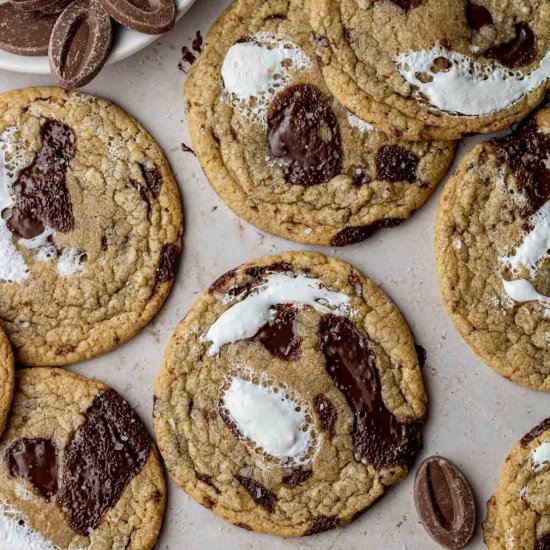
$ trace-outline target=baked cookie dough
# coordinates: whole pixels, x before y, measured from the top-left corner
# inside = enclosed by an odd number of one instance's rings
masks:
[[[394,226],[406,219],[426,201],[445,173],[454,156],[455,144],[450,142],[409,142],[386,136],[347,111],[328,92],[316,62],[314,37],[309,24],[309,0],[237,0],[226,10],[209,31],[203,51],[191,70],[185,89],[189,126],[193,148],[213,188],[238,215],[263,230],[297,242],[322,245],[345,245],[365,239],[377,229]]]
[[[8,416],[14,389],[14,360],[10,344],[4,332],[0,329],[0,435],[2,434]]]
[[[136,121],[110,102],[87,95],[58,88],[30,88],[0,94],[0,324],[10,338],[18,363],[30,366],[65,365],[93,357],[110,350],[132,337],[158,312],[169,293],[181,249],[182,215],[178,188],[164,155],[154,140]]]
[[[544,550],[550,546],[550,509],[548,501],[548,489],[550,482],[550,419],[549,417],[524,436],[513,448],[504,463],[499,483],[494,494],[487,504],[487,518],[483,526],[485,543],[490,550]]]
[[[343,105],[357,116],[376,125],[382,130],[407,139],[456,139],[471,133],[487,133],[503,129],[521,119],[543,99],[550,82],[550,2],[537,0],[520,0],[509,2],[494,0],[312,0],[311,22],[315,33],[320,66],[328,88]]]
[[[159,533],[165,508],[166,486],[163,471],[153,442],[137,415],[117,392],[100,382],[78,376],[60,369],[36,368],[18,370],[12,411],[5,431],[0,440],[0,547],[4,550],[38,549],[49,550],[73,548],[99,550],[152,549]]]
[[[413,338],[401,314],[382,290],[347,263],[315,253],[297,252],[263,258],[243,265],[223,275],[200,297],[178,328],[168,348],[155,387],[154,422],[157,441],[166,466],[174,481],[197,501],[225,519],[245,529],[285,536],[300,536],[318,533],[346,524],[371,505],[406,475],[421,448],[421,432],[427,401]]]
[[[436,225],[436,262],[444,302],[456,326],[471,347],[491,367],[502,375],[519,384],[550,392],[550,109],[543,109],[517,127],[511,135],[479,144],[466,155],[444,189],[438,209]]]

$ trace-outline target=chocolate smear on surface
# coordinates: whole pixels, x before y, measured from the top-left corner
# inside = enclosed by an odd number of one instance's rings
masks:
[[[289,87],[275,95],[270,104],[267,117],[267,135],[272,155],[283,160],[286,181],[291,184],[312,185],[325,183],[340,173],[342,164],[343,153],[338,122],[337,118],[323,93],[314,86],[306,84],[298,84]]]
[[[22,438],[15,441],[6,451],[6,459],[8,466],[9,472],[12,477],[21,477],[27,479],[45,499],[49,500],[56,494],[58,489],[57,472],[57,459],[55,446],[50,439],[38,438]]]
[[[414,498],[417,511],[420,521],[430,536],[437,542],[446,548],[453,549],[460,549],[467,545],[474,533],[476,522],[476,515],[475,500],[469,484],[462,472],[452,462],[442,457],[434,456],[425,460],[418,469],[415,480]]]
[[[383,145],[377,152],[376,157],[377,179],[393,182],[402,181],[415,182],[417,178],[418,157],[410,151],[398,145]]]
[[[179,247],[173,244],[165,244],[162,250],[161,257],[157,269],[155,282],[153,288],[153,295],[158,290],[159,286],[166,282],[172,281],[175,277],[180,251]]]
[[[360,242],[368,238],[379,229],[396,227],[405,220],[401,218],[383,218],[366,225],[349,227],[342,230],[333,237],[331,245],[336,246],[344,246]]]
[[[21,171],[19,177],[12,187],[13,203],[5,219],[9,231],[22,238],[31,239],[43,233],[46,226],[62,232],[68,232],[74,228],[74,220],[70,195],[66,179],[66,172],[75,153],[75,134],[66,124],[48,118],[41,128],[42,144],[32,164]]]
[[[293,305],[287,304],[276,306],[274,316],[258,330],[251,340],[259,342],[274,356],[285,360],[292,359],[296,359],[299,353],[301,339],[298,334],[298,323],[297,319],[298,311]]]
[[[470,27],[475,30],[478,30],[484,26],[493,24],[493,20],[491,14],[489,10],[483,6],[474,3],[468,0],[466,7],[466,19]]]
[[[517,179],[521,190],[527,198],[526,214],[530,215],[540,209],[550,198],[550,168],[546,160],[550,155],[550,133],[540,132],[535,117],[520,125],[512,134],[491,142],[501,160],[510,167]]]
[[[327,516],[321,515],[315,517],[312,525],[308,531],[307,531],[306,535],[313,535],[328,531],[334,529],[338,527],[340,523],[339,517],[331,516]]]
[[[518,23],[515,27],[516,33],[515,37],[507,42],[491,48],[485,51],[482,55],[487,58],[495,60],[510,68],[515,68],[527,65],[535,60],[537,53],[537,40],[530,26],[525,23]]]
[[[541,536],[536,538],[534,550],[550,550],[550,533],[545,533],[545,534]]]
[[[274,513],[277,502],[277,496],[272,492],[267,489],[261,484],[251,478],[239,475],[234,476],[237,480],[249,494],[256,503],[270,513]]]
[[[309,469],[307,470],[301,467],[297,467],[289,474],[284,476],[282,480],[283,485],[289,488],[294,488],[300,485],[309,479],[313,475],[313,471]]]
[[[0,49],[17,55],[32,56],[38,56],[47,55],[49,45],[50,37],[57,19],[56,15],[27,12],[17,8],[11,3],[4,3],[0,5]]]
[[[358,460],[365,459],[378,468],[387,468],[393,466],[411,466],[421,448],[421,422],[401,422],[386,407],[383,400],[380,378],[376,365],[376,357],[370,348],[367,340],[347,318],[331,315],[327,315],[321,319],[319,333],[321,350],[325,357],[327,371],[345,397],[355,417],[352,435],[353,444]]]
[[[90,407],[86,412],[86,419],[71,437],[65,448],[63,462],[64,466],[63,479],[57,500],[72,527],[79,533],[88,537],[91,530],[96,529],[102,521],[104,514],[116,504],[127,485],[141,470],[147,461],[151,447],[151,439],[138,416],[116,391],[110,389],[97,395]]]

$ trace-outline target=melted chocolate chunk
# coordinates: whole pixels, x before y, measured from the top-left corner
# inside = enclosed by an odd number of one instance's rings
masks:
[[[520,441],[520,443],[523,447],[527,447],[532,441],[550,429],[550,418],[546,418],[546,419],[540,422],[537,426],[532,429],[526,434],[523,437]]]
[[[373,233],[379,229],[395,227],[403,222],[405,219],[397,218],[384,218],[367,225],[350,227],[341,230],[332,240],[332,245],[337,246],[344,246],[360,242],[365,239],[370,237]]]
[[[337,411],[330,400],[325,395],[320,394],[314,397],[314,404],[315,410],[321,424],[322,429],[328,433],[330,438],[333,436],[335,424],[337,419]]]
[[[57,492],[58,487],[57,476],[57,462],[56,449],[53,443],[50,439],[35,438],[36,439],[22,438],[15,441],[6,451],[6,459],[11,477],[21,477],[29,480],[36,489],[45,499],[50,500]]]
[[[419,367],[421,369],[425,366],[427,357],[427,353],[425,348],[421,345],[415,344],[415,349],[417,354]]]
[[[252,340],[259,342],[273,355],[281,359],[296,359],[299,353],[300,344],[301,340],[298,335],[297,309],[293,306],[289,304],[285,304],[277,306],[275,316],[259,329]]]
[[[211,487],[218,493],[220,492],[217,488],[212,480],[212,477],[206,474],[198,473],[200,472],[195,472],[197,479],[209,486]]]
[[[383,145],[377,152],[376,157],[377,179],[393,182],[404,181],[414,183],[417,177],[416,175],[418,163],[418,157],[410,151],[398,145]]]
[[[406,11],[408,11],[415,8],[420,6],[421,5],[426,1],[424,0],[391,0],[392,2],[393,3],[401,8]]]
[[[195,37],[192,42],[192,49],[196,51],[197,53],[201,53],[202,49],[203,39],[200,31],[199,29],[196,33]]]
[[[353,184],[358,187],[369,183],[373,180],[365,167],[360,165],[356,165],[352,167],[352,173],[351,175],[353,180]]]
[[[525,213],[529,215],[535,212],[545,204],[550,198],[550,169],[544,160],[550,156],[550,134],[540,132],[535,119],[531,119],[519,126],[512,134],[493,141],[497,153],[502,161],[507,163],[514,173],[521,189],[527,198],[528,205]]]
[[[225,289],[229,282],[233,279],[236,274],[236,270],[234,269],[228,271],[222,275],[208,288],[211,293],[215,292],[219,292]]]
[[[537,52],[537,40],[532,30],[528,24],[524,23],[520,23],[515,26],[516,34],[512,40],[489,49],[484,52],[483,56],[490,59],[493,59],[510,68],[515,68],[527,65],[536,59]]]
[[[156,164],[153,163],[147,166],[140,164],[140,168],[142,173],[143,178],[147,185],[147,187],[151,194],[154,199],[159,197],[162,186],[162,176]]]
[[[312,470],[307,470],[303,468],[297,467],[289,474],[283,477],[282,483],[289,488],[293,488],[303,483],[309,479],[313,474]]]
[[[261,484],[251,478],[239,475],[235,475],[237,480],[250,495],[254,502],[270,513],[274,513],[277,502],[277,496],[272,492],[267,489]]]
[[[536,538],[534,550],[550,550],[550,533],[546,533],[540,537]]]
[[[421,422],[401,422],[386,408],[382,396],[382,391],[379,374],[376,365],[376,357],[370,348],[367,340],[347,318],[330,315],[322,318],[320,325],[320,345],[326,361],[326,369],[338,388],[344,395],[355,417],[352,435],[355,450],[360,460],[364,458],[378,468],[385,468],[397,465],[411,466],[421,447]]]
[[[268,113],[267,134],[272,154],[284,161],[286,181],[293,184],[312,185],[325,183],[340,173],[343,154],[338,121],[331,107],[322,92],[314,86],[305,84],[297,84],[289,87],[276,95],[271,102]]]
[[[41,234],[47,226],[62,232],[67,232],[73,229],[74,223],[71,200],[65,176],[69,163],[75,153],[75,137],[73,131],[63,123],[55,120],[47,119],[41,129],[42,144],[32,164],[22,171],[13,186],[13,204],[6,219],[6,223],[11,232],[22,238],[31,239]]]
[[[176,272],[178,260],[181,251],[175,244],[166,244],[163,248],[159,264],[157,268],[156,278],[153,290],[153,294],[157,291],[158,287],[162,284],[170,281],[174,279]]]
[[[483,6],[474,3],[468,0],[466,7],[466,18],[469,26],[474,30],[478,30],[484,26],[493,24],[493,20],[491,14],[489,10]]]
[[[150,453],[151,439],[136,413],[131,408],[114,390],[110,389],[96,396],[86,415],[86,419],[71,437],[65,449],[63,481],[58,496],[58,503],[72,526],[78,533],[87,536],[90,529],[96,529],[100,524],[105,513],[116,504],[128,483],[141,471]]]
[[[328,531],[339,527],[340,521],[337,517],[320,515],[315,517],[313,521],[311,528],[307,531],[306,535],[313,535]]]
[[[293,269],[291,264],[284,262],[278,262],[269,265],[263,266],[253,266],[246,269],[246,274],[250,276],[255,279],[259,279],[268,273],[291,272]]]

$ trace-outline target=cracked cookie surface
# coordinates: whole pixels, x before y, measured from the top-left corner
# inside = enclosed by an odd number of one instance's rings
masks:
[[[542,109],[515,129],[510,135],[477,145],[465,156],[443,191],[438,210],[436,224],[436,261],[443,300],[456,326],[471,347],[491,367],[502,375],[519,384],[550,392],[550,166],[550,109]]]
[[[550,545],[550,509],[548,503],[548,487],[550,483],[550,419],[546,419],[524,436],[513,448],[504,463],[498,485],[494,494],[487,504],[487,517],[483,526],[485,542],[490,550],[542,550]]]
[[[327,86],[338,100],[356,115],[385,131],[409,139],[457,139],[471,133],[487,133],[500,130],[521,119],[543,100],[550,81],[550,3],[536,0],[521,0],[510,2],[486,0],[312,0],[311,23],[316,35],[317,52]]]
[[[10,344],[4,333],[0,328],[0,435],[2,435],[9,412],[14,390],[14,360]]]
[[[387,136],[355,117],[334,99],[328,91],[316,63],[314,39],[309,22],[309,2],[304,0],[239,0],[223,13],[209,31],[202,54],[192,67],[185,89],[189,126],[193,148],[213,188],[237,214],[258,227],[276,235],[299,242],[326,245],[345,245],[365,239],[375,230],[396,225],[408,217],[426,201],[445,173],[454,155],[455,145],[450,142],[408,142]]]
[[[421,431],[427,402],[413,338],[401,314],[382,290],[347,263],[315,253],[296,252],[262,258],[242,265],[222,276],[201,296],[176,330],[167,351],[155,385],[154,424],[160,451],[172,479],[198,502],[221,517],[245,529],[285,536],[309,535],[346,525],[406,475],[421,447]]]
[[[101,382],[81,377],[60,369],[46,368],[18,370],[12,410],[6,429],[0,441],[0,546],[9,550],[25,548],[53,550],[57,548],[88,548],[96,550],[152,549],[161,527],[166,495],[166,485],[158,454],[150,437],[137,415],[118,393]]]
[[[132,337],[158,312],[169,293],[181,248],[182,218],[179,192],[166,158],[154,140],[136,121],[110,102],[85,94],[54,88],[30,88],[0,94],[0,324],[10,339],[18,362],[30,366],[64,365],[90,358],[110,350]]]

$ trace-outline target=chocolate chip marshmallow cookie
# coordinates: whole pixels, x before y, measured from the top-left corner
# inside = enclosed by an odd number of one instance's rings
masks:
[[[161,453],[173,480],[196,500],[221,517],[245,529],[285,536],[316,534],[345,524],[369,507],[407,474],[421,447],[421,431],[426,409],[426,397],[413,339],[405,321],[391,300],[373,283],[345,262],[318,254],[298,252],[253,261],[223,275],[201,296],[177,329],[167,351],[155,385],[154,426]]]
[[[455,145],[449,142],[406,142],[383,134],[348,111],[328,92],[316,62],[315,41],[308,19],[309,0],[237,0],[218,20],[209,31],[202,54],[192,68],[185,89],[192,146],[213,188],[236,213],[263,230],[298,242],[326,245],[345,245],[365,239],[378,229],[395,226],[407,218],[426,201],[445,173],[454,155]]]

